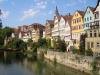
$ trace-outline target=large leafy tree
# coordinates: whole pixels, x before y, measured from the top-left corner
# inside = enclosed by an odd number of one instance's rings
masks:
[[[79,52],[81,55],[85,55],[85,42],[86,34],[82,34],[80,37],[80,41]]]
[[[11,35],[13,31],[11,28],[7,27],[0,29],[0,47],[3,47],[5,38],[11,37]]]
[[[23,50],[23,51],[27,49],[27,45],[24,41],[20,39],[15,38],[13,39],[12,40],[8,42],[7,48],[18,49],[19,50]]]
[[[55,41],[54,42],[54,47],[57,51],[64,52],[66,51],[66,44],[64,40],[61,40],[60,38]]]
[[[40,38],[38,41],[38,47],[47,47],[47,42],[45,38]]]

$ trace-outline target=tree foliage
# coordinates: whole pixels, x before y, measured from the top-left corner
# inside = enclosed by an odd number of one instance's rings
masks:
[[[65,52],[66,50],[66,44],[64,40],[59,39],[58,38],[56,42],[55,40],[53,41],[54,45],[54,49],[58,50],[56,51]]]
[[[23,40],[15,38],[14,38],[10,41],[9,41],[7,46],[5,47],[9,48],[21,50],[23,50],[23,51],[27,49],[27,45]]]
[[[51,48],[51,39],[46,39],[48,49],[49,48]]]
[[[10,37],[13,31],[11,28],[7,27],[0,29],[0,46],[1,48],[4,44],[4,42],[5,38],[6,38]]]
[[[47,47],[47,42],[45,38],[40,38],[38,41],[38,47]]]
[[[85,42],[86,34],[82,34],[80,37],[80,42],[79,51],[81,52],[78,52],[82,55],[85,55]]]
[[[92,49],[88,49],[87,51],[86,49],[86,55],[89,56],[93,56],[93,52]]]
[[[73,54],[78,54],[78,49],[73,46],[71,48]]]

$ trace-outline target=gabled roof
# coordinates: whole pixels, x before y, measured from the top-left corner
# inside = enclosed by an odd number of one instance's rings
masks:
[[[44,29],[46,27],[41,24],[37,23],[33,23],[32,25],[31,23],[32,28],[36,29],[34,30],[40,29]]]
[[[86,9],[85,14],[88,8],[92,11],[93,14],[95,10],[95,8],[88,6]]]
[[[98,0],[97,4],[95,8],[95,11],[96,9],[99,5],[100,0]]]
[[[54,16],[54,20],[55,18],[56,17],[57,17],[60,22],[61,16],[60,16]]]
[[[50,25],[54,25],[54,20],[47,20],[47,21]]]
[[[73,15],[72,18],[77,11],[83,18],[85,13],[84,11],[76,10]]]
[[[95,8],[94,7],[89,7],[94,14]]]
[[[84,11],[77,10],[78,13],[82,16],[84,16],[85,12],[84,14]]]
[[[61,16],[63,17],[65,21],[69,23],[69,25],[71,25],[72,15],[64,15],[66,16]]]

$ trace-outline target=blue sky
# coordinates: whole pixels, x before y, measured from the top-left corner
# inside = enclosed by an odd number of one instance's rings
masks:
[[[90,6],[95,7],[97,3],[97,0],[0,0],[0,9],[2,10],[3,14],[1,17],[3,21],[3,26],[6,26],[15,27],[28,24],[37,23],[45,24],[45,21],[48,19],[53,19],[53,17],[56,5],[57,5],[57,6],[59,10],[60,14],[64,14],[71,13],[73,14],[76,10],[85,10],[87,6]]]

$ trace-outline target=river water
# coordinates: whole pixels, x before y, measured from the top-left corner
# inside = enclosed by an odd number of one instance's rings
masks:
[[[34,59],[22,58],[19,56],[14,55],[10,55],[5,58],[1,56],[0,57],[0,75],[88,75],[90,74],[86,74],[86,73],[75,70],[61,65],[59,64],[55,64],[52,62],[48,60],[35,59],[34,61]]]

